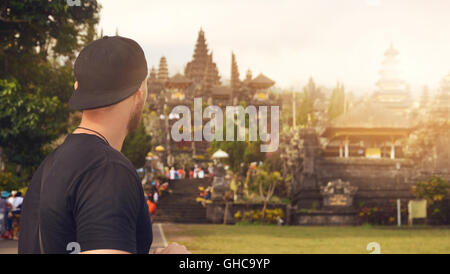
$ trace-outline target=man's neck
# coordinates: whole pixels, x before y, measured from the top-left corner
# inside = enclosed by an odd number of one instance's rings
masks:
[[[121,123],[101,123],[101,124],[90,121],[86,119],[82,119],[82,120],[79,126],[85,128],[92,130],[94,131],[78,128],[72,133],[77,134],[82,133],[96,135],[102,138],[101,134],[105,138],[110,145],[112,147],[118,151],[121,151],[122,146],[125,138],[127,134],[127,130],[126,126],[122,126]],[[100,133],[100,135],[92,131]]]

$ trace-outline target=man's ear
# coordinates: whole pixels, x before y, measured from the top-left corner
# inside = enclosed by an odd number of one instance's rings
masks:
[[[139,99],[143,99],[145,101],[147,98],[148,93],[146,80],[144,80],[141,85],[138,91],[140,97],[139,98]]]
[[[139,100],[140,100],[144,97],[144,93],[142,87],[142,85],[137,91],[135,94],[136,97],[135,98]]]
[[[74,84],[74,89],[77,90],[78,86],[78,82],[77,80]]]

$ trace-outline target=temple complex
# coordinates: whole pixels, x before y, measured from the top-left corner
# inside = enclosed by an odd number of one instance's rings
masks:
[[[169,111],[178,105],[185,105],[193,108],[193,104],[194,98],[202,97],[204,105],[216,105],[222,108],[231,105],[238,105],[244,102],[247,105],[263,105],[267,106],[276,105],[280,106],[281,102],[271,93],[270,88],[276,83],[263,74],[259,74],[256,78],[252,78],[252,72],[248,70],[245,80],[241,81],[236,57],[234,53],[231,54],[231,77],[229,85],[222,85],[220,81],[220,76],[216,64],[213,60],[213,54],[209,50],[206,42],[204,30],[200,29],[195,46],[192,60],[187,63],[185,67],[184,74],[178,73],[170,77],[166,57],[161,57],[158,69],[152,68],[148,79],[148,105],[150,110],[156,111],[161,118],[161,127],[170,129],[172,125],[177,119],[168,115],[165,111]],[[191,153],[196,160],[207,160],[206,154],[208,146],[208,142],[204,141],[190,142],[185,141],[181,142],[174,142],[166,138],[164,146],[171,148],[167,151]]]
[[[379,103],[386,108],[402,114],[408,113],[412,105],[409,89],[405,82],[400,78],[397,66],[399,62],[397,58],[399,53],[393,46],[392,42],[390,46],[384,53],[384,58],[380,72],[380,79],[376,84],[377,88],[372,96],[373,100]]]

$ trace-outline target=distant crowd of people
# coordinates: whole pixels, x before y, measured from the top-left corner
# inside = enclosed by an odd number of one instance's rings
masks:
[[[187,173],[183,168],[175,169],[175,167],[170,167],[172,168],[165,167],[165,175],[168,179],[173,180],[181,179],[185,179],[187,174],[189,179],[202,179],[208,177],[212,177],[214,176],[213,171],[213,167],[209,165],[206,169],[196,164],[195,164],[194,168],[191,168]]]
[[[0,201],[0,234],[3,239],[7,239],[18,240],[19,235],[19,231],[20,217],[22,208],[23,200],[22,193],[17,191],[12,191],[11,193],[7,191],[2,191]]]
[[[211,164],[207,168],[195,164],[194,167],[188,170],[181,168],[162,166],[159,170],[152,165],[152,161],[147,161],[146,165],[141,172],[144,172],[142,183],[147,186],[145,188],[147,203],[152,221],[153,223],[153,216],[156,214],[158,202],[161,196],[170,193],[169,185],[170,181],[188,178],[191,179],[201,179],[214,176],[214,170]],[[212,189],[209,187],[206,189],[202,190],[199,198],[201,203],[205,206],[206,203],[211,202],[211,193]]]

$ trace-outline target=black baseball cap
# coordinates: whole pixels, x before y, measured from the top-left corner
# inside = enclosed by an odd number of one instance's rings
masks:
[[[147,64],[143,50],[138,43],[131,39],[118,36],[106,37],[93,41],[82,50],[75,61],[74,70],[75,77],[78,82],[78,87],[73,94],[69,101],[69,106],[73,109],[80,110],[93,109],[107,106],[115,104],[127,98],[135,93],[139,88],[147,76],[148,71]]]

